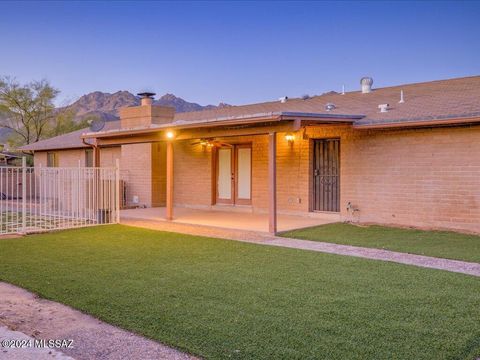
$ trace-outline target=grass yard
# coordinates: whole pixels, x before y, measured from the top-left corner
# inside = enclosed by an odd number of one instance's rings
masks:
[[[33,291],[46,298],[67,304],[108,322],[206,358],[251,359],[472,359],[480,356],[480,278],[441,271],[357,258],[155,231],[115,225],[28,236],[18,239],[0,240],[0,279]]]
[[[336,223],[303,229],[290,231],[281,234],[281,236],[300,239],[366,247],[383,249],[429,256],[460,260],[480,263],[480,236],[444,231],[427,231],[379,226],[359,226],[343,223]]]

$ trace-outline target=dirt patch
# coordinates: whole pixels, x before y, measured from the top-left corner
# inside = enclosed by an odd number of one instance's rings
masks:
[[[5,326],[12,330],[21,332],[38,339],[73,339],[73,349],[62,349],[62,352],[79,360],[84,359],[112,359],[194,359],[196,358],[169,347],[113,326],[59,303],[43,299],[25,290],[10,284],[0,282],[0,324]]]
[[[55,359],[60,360],[74,360],[73,358],[47,346],[34,345],[35,339],[17,331],[13,331],[3,326],[0,326],[0,340],[2,343],[0,350],[0,359],[11,360],[51,360]],[[4,341],[6,341],[8,345],[4,345]]]

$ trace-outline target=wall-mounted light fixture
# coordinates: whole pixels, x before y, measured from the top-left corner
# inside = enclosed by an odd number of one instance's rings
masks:
[[[167,139],[171,140],[175,138],[175,133],[172,131],[167,131],[166,135]]]
[[[291,133],[287,133],[285,136],[285,138],[289,144],[293,144],[294,140],[295,140],[295,136]]]

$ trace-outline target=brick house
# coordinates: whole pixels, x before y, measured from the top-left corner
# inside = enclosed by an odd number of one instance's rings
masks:
[[[152,105],[151,95],[145,93],[140,106],[120,109],[120,121],[110,122],[100,131],[81,130],[23,147],[34,152],[35,166],[112,166],[118,158],[129,190],[128,202],[151,207],[167,207],[167,218],[173,217],[173,206],[206,209],[243,208],[254,213],[269,213],[269,230],[275,233],[277,213],[307,216],[327,214],[341,221],[349,221],[480,232],[480,76],[372,89],[371,78],[362,78],[360,91],[341,93],[330,92],[319,96],[292,99],[284,98],[271,102],[176,114],[172,108]]]

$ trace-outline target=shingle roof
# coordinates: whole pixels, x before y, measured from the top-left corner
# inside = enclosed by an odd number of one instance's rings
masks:
[[[84,133],[90,131],[87,127],[83,129],[77,130],[72,132],[47,139],[31,144],[24,146],[18,149],[25,151],[32,151],[30,150],[38,151],[47,150],[66,149],[81,148],[85,148],[89,147],[82,142],[81,135]],[[104,129],[107,130],[111,130],[120,128],[120,121],[110,121],[106,122]]]
[[[218,109],[179,113],[175,114],[174,123],[191,123],[213,121],[227,118],[244,119],[251,118],[253,114],[260,114],[286,112],[296,112],[335,115],[364,115],[361,119],[355,120],[354,125],[358,127],[377,125],[387,125],[414,122],[427,122],[433,120],[480,117],[480,76],[476,76],[420,83],[408,84],[375,89],[371,93],[364,94],[359,91],[349,92],[342,94],[333,92],[305,99],[298,98],[289,99],[285,102],[275,101],[239,106],[232,106]],[[80,138],[81,133],[88,132],[88,128],[22,147],[22,150],[45,150],[66,148],[85,147]],[[119,129],[119,121],[107,123],[105,130]],[[380,113],[378,105],[386,103],[390,105],[389,111],[385,113]],[[324,106],[328,103],[335,104],[335,109],[327,112]],[[400,91],[403,91],[405,103],[399,103]]]
[[[218,109],[193,112],[179,113],[175,115],[175,121],[198,121],[212,118],[247,115],[254,113],[283,112],[297,112],[326,113],[325,105],[332,102],[336,108],[327,114],[353,115],[364,114],[364,118],[355,122],[355,124],[370,124],[438,119],[475,116],[480,116],[480,76],[469,77],[410,84],[375,89],[370,93],[364,94],[360,91],[348,92],[343,95],[339,93],[328,93],[305,100],[300,98],[289,99],[284,103],[277,101],[241,106],[235,106]],[[380,113],[378,105],[386,103],[390,104],[390,110],[385,113]],[[400,90],[403,90],[405,102],[400,105]]]

